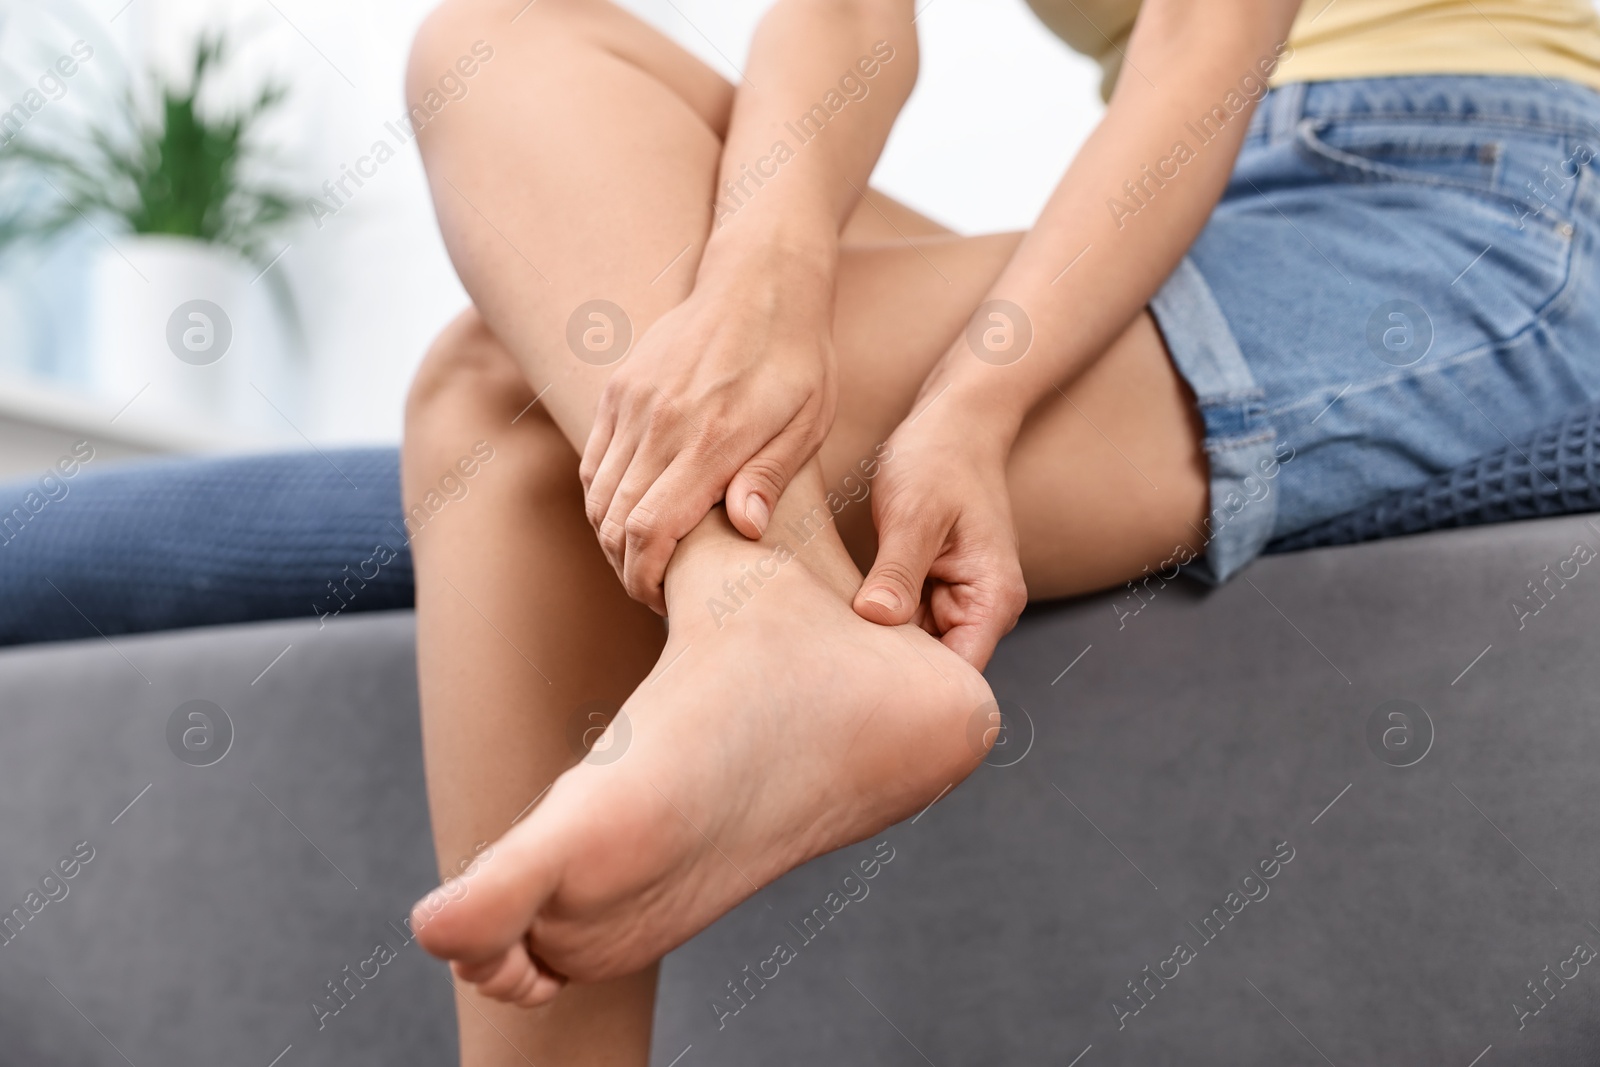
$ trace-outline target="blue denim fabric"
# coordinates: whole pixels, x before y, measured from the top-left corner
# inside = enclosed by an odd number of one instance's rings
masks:
[[[1226,192],[1205,230],[1151,305],[1177,367],[1197,395],[1211,470],[1210,546],[1189,569],[1207,581],[1225,581],[1269,543],[1429,478],[1510,441],[1519,441],[1600,394],[1600,180],[1600,94],[1571,83],[1485,76],[1418,76],[1285,85],[1268,93],[1257,110]]]
[[[336,616],[348,612],[411,607],[414,575],[400,499],[397,452],[391,448],[136,463],[98,470],[92,464],[69,477],[41,472],[43,479],[0,485],[0,645],[101,636],[266,619]]]

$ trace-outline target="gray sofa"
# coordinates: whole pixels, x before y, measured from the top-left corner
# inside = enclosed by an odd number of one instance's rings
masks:
[[[1216,592],[1180,582],[1030,611],[987,672],[1008,712],[1002,743],[973,777],[916,818],[782,878],[667,959],[656,1018],[655,1065],[1304,1064],[1578,1065],[1600,1063],[1600,774],[1599,566],[1575,561],[1576,543],[1600,550],[1600,525],[1579,515],[1265,558]],[[11,913],[0,947],[0,1062],[7,1067],[133,1063],[138,1066],[450,1063],[454,1036],[446,969],[408,941],[402,917],[432,882],[408,613],[382,613],[316,623],[271,623],[21,648],[0,654],[1,909]],[[320,1023],[314,1004],[383,942],[394,956]],[[177,759],[168,732],[201,729],[203,758]],[[194,720],[176,710],[206,700],[227,713]],[[844,877],[870,857],[871,880]]]

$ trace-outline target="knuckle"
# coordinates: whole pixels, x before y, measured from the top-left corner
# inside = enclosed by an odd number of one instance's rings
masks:
[[[611,374],[602,388],[599,403],[602,409],[616,410],[631,393],[631,378],[625,364]]]
[[[625,546],[626,531],[624,525],[612,516],[607,515],[600,523],[597,532],[602,547],[613,557],[620,556]]]
[[[698,434],[685,441],[670,457],[669,464],[674,487],[686,498],[690,496],[698,497],[706,484],[716,479],[720,474],[725,480],[731,478],[732,472],[726,472],[726,460],[714,447],[708,447],[704,436]]]
[[[682,421],[681,417],[673,407],[665,402],[650,406],[644,414],[643,421],[648,433],[652,435],[660,435],[672,430]]]
[[[909,593],[914,597],[917,593],[920,586],[920,579],[913,575],[909,568],[897,561],[891,560],[884,562],[876,568],[876,579],[898,586],[904,591]]]
[[[690,430],[674,458],[689,465],[689,470],[695,472],[707,472],[726,468],[727,461],[718,439],[710,430]]]
[[[635,507],[628,517],[624,525],[625,535],[629,545],[642,547],[655,539],[662,529],[662,520],[658,513],[646,504]]]
[[[650,603],[655,600],[662,573],[662,568],[649,559],[640,559],[630,556],[624,579],[624,587],[632,599],[644,603]]]
[[[709,478],[716,477],[731,479],[739,470],[738,464],[731,459],[729,452],[732,442],[730,438],[711,428],[696,434],[684,451],[686,459],[693,465],[692,469]]]
[[[870,499],[880,532],[904,526],[916,517],[916,511],[903,503],[903,494],[898,491],[897,487],[889,484],[881,484]]]
[[[903,504],[887,521],[899,530],[908,544],[925,553],[929,561],[941,554],[942,548],[959,543],[959,532],[954,530],[955,521],[953,516],[947,516],[933,506],[918,506],[912,503]]]
[[[786,478],[786,470],[784,464],[774,458],[766,456],[757,456],[748,461],[744,466],[742,472],[744,478],[758,487],[778,491],[783,488]]]
[[[1007,629],[1014,625],[1029,602],[1026,585],[1019,566],[1014,565],[1003,566],[995,580],[993,602],[995,617],[1007,624]]]
[[[905,480],[887,482],[879,488],[878,494],[884,513],[910,525],[919,526],[932,524],[934,516],[944,515],[946,502],[938,495],[927,492],[916,485]]]

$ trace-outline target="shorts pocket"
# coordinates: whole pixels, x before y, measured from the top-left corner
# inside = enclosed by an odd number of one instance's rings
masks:
[[[1297,126],[1295,140],[1297,151],[1330,177],[1352,182],[1403,183],[1466,193],[1520,228],[1531,224],[1570,235],[1573,183],[1524,189],[1525,178],[1538,172],[1540,160],[1553,167],[1570,156],[1570,138],[1559,132],[1520,131],[1488,123],[1441,119],[1426,123],[1381,119],[1305,118]]]
[[[1515,337],[1545,315],[1571,288],[1576,192],[1591,176],[1586,170],[1545,193],[1531,210],[1524,176],[1560,164],[1572,139],[1558,130],[1520,130],[1485,122],[1443,120],[1427,125],[1390,119],[1306,118],[1295,129],[1295,151],[1331,181],[1324,189],[1325,202],[1342,215],[1343,224],[1373,259],[1368,271],[1395,280],[1394,294],[1422,305],[1441,327],[1435,358],[1446,358]]]

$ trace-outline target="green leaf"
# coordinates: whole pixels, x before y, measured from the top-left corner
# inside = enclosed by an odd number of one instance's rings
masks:
[[[48,138],[34,125],[0,151],[0,173],[14,170],[42,177],[70,202],[66,208],[32,212],[34,218],[0,217],[0,247],[16,239],[46,240],[85,216],[103,216],[112,225],[132,232],[184,236],[226,245],[254,257],[292,217],[296,196],[255,175],[267,173],[269,157],[252,143],[261,123],[287,100],[289,88],[277,80],[264,84],[251,99],[228,113],[212,114],[202,105],[207,89],[228,58],[231,46],[223,32],[208,32],[197,38],[187,85],[161,84],[152,77],[153,105],[142,107],[131,85],[124,85],[103,119],[87,121]]]

